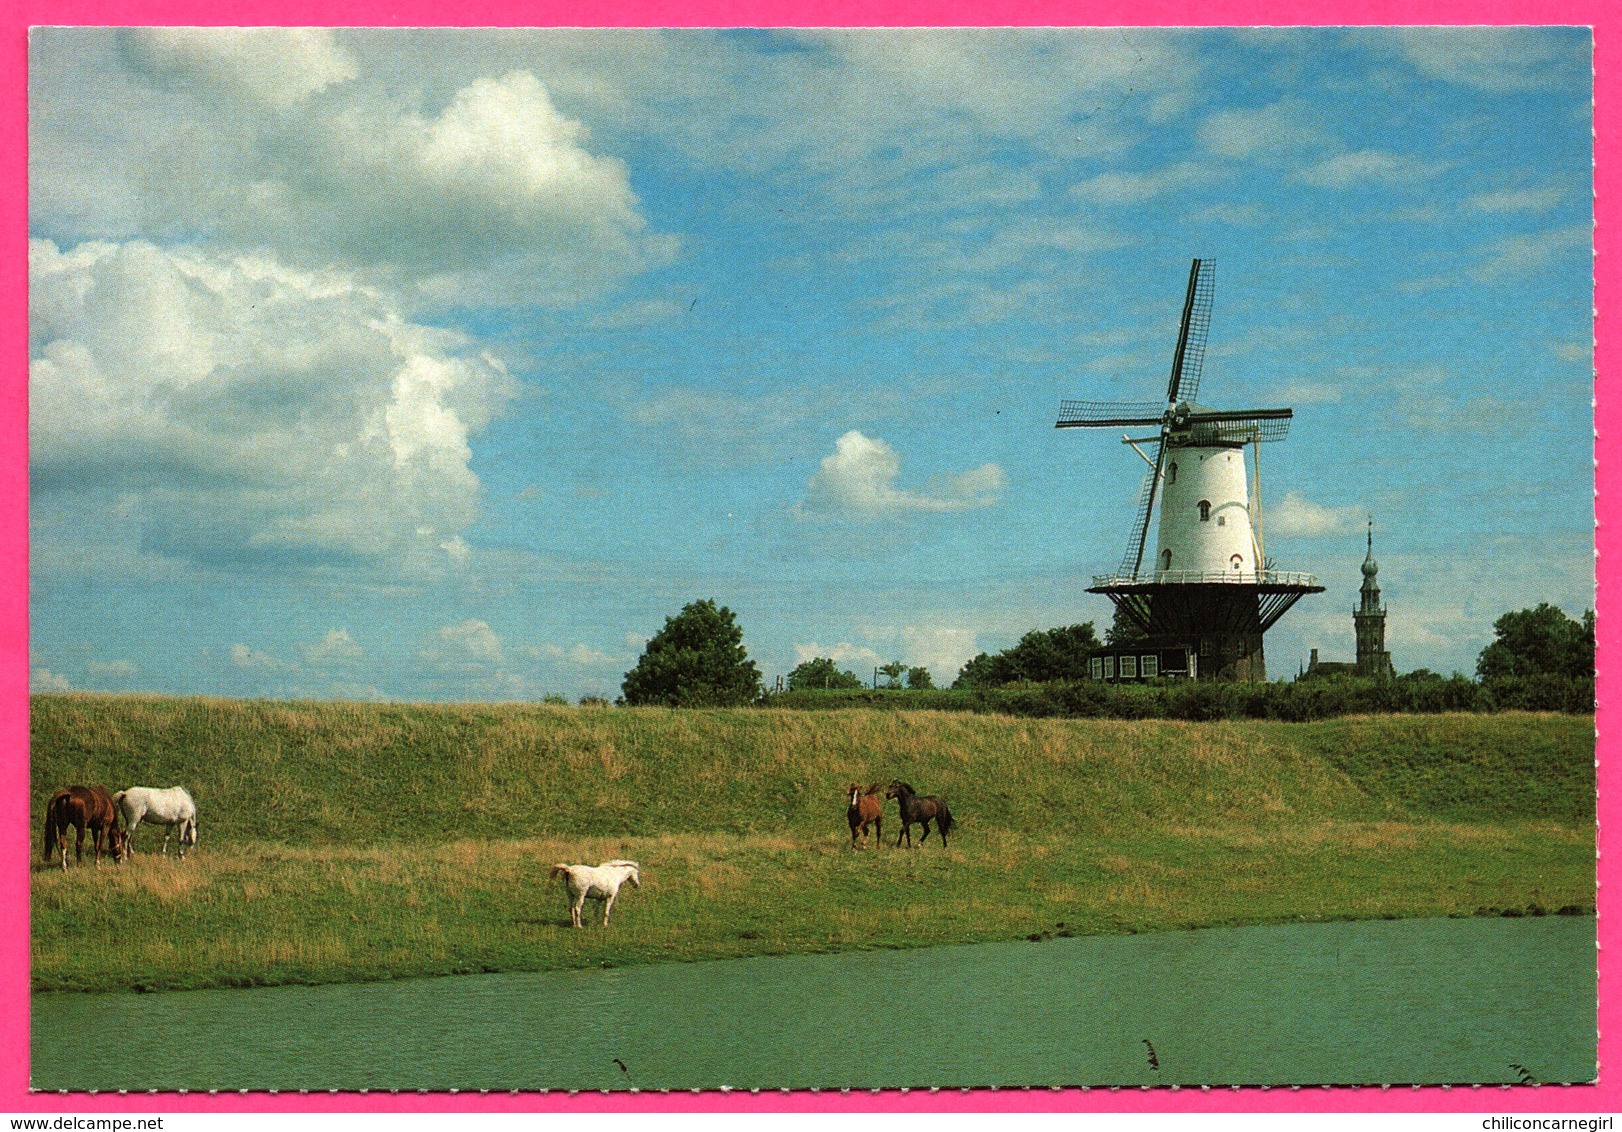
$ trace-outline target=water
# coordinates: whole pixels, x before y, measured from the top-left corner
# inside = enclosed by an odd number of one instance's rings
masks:
[[[33,998],[32,1083],[42,1089],[447,1089],[763,1087],[1513,1082],[1525,1071],[1545,1082],[1591,1080],[1596,1058],[1594,921],[1586,916],[1312,924],[665,965],[623,969],[468,976],[366,984],[140,994],[48,994]]]

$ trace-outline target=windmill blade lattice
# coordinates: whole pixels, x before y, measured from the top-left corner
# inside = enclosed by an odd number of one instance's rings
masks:
[[[1214,299],[1214,260],[1195,259],[1192,263],[1184,309],[1168,387],[1167,402],[1171,405],[1195,399],[1203,369],[1203,361]]]
[[[1165,407],[1155,402],[1100,402],[1076,400],[1063,400],[1055,427],[1124,427],[1157,426],[1162,423]]]
[[[1145,546],[1148,526],[1160,476],[1162,449],[1157,445],[1155,467],[1146,473],[1139,492],[1136,515],[1129,540],[1118,571],[1122,576],[1135,577],[1140,567]]]

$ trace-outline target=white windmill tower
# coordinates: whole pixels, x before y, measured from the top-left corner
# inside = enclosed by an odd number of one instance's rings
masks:
[[[1312,574],[1276,572],[1262,549],[1259,486],[1259,444],[1284,440],[1293,412],[1289,408],[1219,411],[1195,403],[1214,293],[1213,262],[1193,260],[1165,404],[1063,401],[1057,428],[1159,427],[1155,436],[1123,438],[1149,465],[1127,551],[1116,574],[1095,576],[1090,592],[1105,594],[1147,633],[1155,647],[1185,648],[1199,659],[1190,667],[1203,678],[1266,680],[1261,636],[1303,595],[1323,591]],[[1158,496],[1160,509],[1157,545],[1147,573],[1143,569],[1148,527]],[[1250,495],[1245,454],[1248,445],[1257,459],[1257,494]],[[1140,445],[1153,445],[1152,457]]]

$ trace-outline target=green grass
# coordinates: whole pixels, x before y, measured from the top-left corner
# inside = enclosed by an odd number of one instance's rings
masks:
[[[161,837],[142,830],[137,859],[123,867],[33,873],[33,982],[37,989],[197,986],[339,981],[487,970],[517,970],[1298,920],[1593,909],[1593,720],[1551,715],[1357,717],[1316,723],[1047,720],[927,712],[610,709],[551,706],[370,706],[41,695],[32,701],[34,838],[45,798],[67,782],[188,786],[200,806],[201,845],[185,863],[150,855]],[[844,785],[897,776],[948,798],[962,826],[949,848],[851,850],[844,824]],[[610,929],[573,930],[549,865],[622,856],[642,862],[644,887],[624,892]],[[890,802],[885,842],[899,831]]]

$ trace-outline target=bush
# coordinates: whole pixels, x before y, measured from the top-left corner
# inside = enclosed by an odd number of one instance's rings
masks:
[[[1458,672],[1449,677],[1421,671],[1390,680],[1342,675],[1284,683],[1237,683],[1166,680],[1132,684],[1109,684],[1099,681],[1018,682],[1002,685],[922,691],[876,690],[791,692],[771,698],[772,706],[796,708],[866,707],[994,713],[1039,718],[1177,719],[1198,722],[1250,718],[1300,723],[1363,714],[1427,714],[1521,710],[1585,714],[1593,712],[1593,681],[1550,675],[1506,679],[1479,684]]]
[[[1507,676],[1485,682],[1483,689],[1496,710],[1552,711],[1574,714],[1584,714],[1595,710],[1595,680],[1591,677],[1577,677],[1550,673],[1522,676]]]

